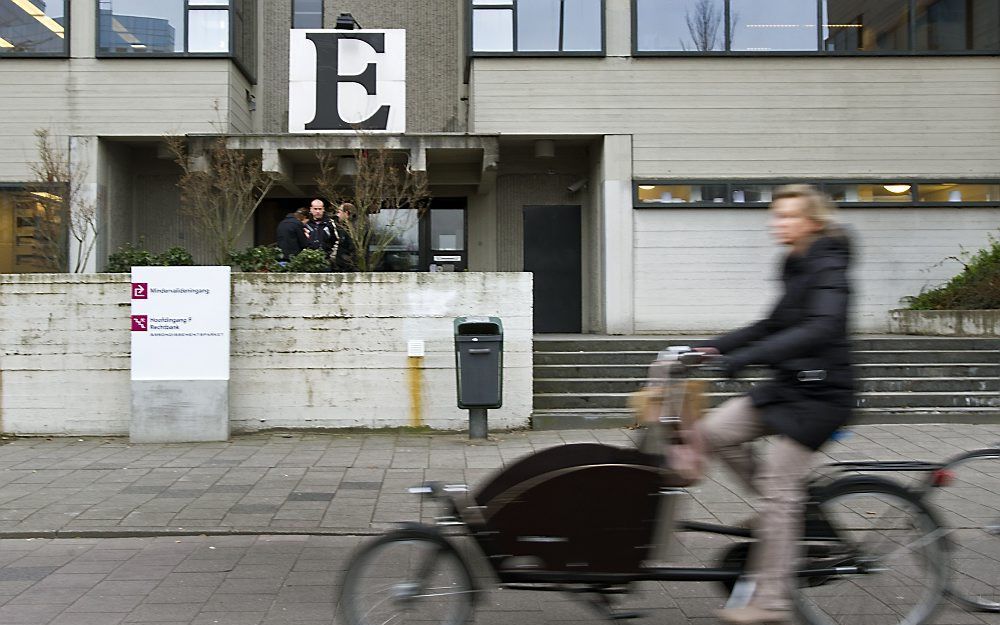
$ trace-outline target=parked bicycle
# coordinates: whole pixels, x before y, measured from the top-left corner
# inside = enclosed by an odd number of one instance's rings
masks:
[[[638,616],[615,608],[610,600],[640,581],[716,581],[733,590],[730,602],[738,602],[746,557],[753,542],[750,530],[722,525],[675,521],[678,500],[686,496],[690,480],[670,465],[683,446],[684,392],[676,387],[695,355],[678,351],[664,354],[650,371],[662,399],[660,416],[650,426],[640,449],[596,444],[573,444],[546,449],[507,466],[472,494],[466,487],[429,483],[412,490],[441,502],[446,512],[432,525],[408,523],[369,542],[352,558],[342,583],[340,610],[348,625],[386,624],[413,621],[460,625],[471,617],[478,597],[491,586],[534,591],[565,591],[583,599],[611,621]],[[946,580],[946,554],[938,522],[917,493],[879,476],[841,474],[832,479],[819,477],[809,484],[799,591],[794,603],[801,618],[808,624],[866,623],[867,613],[879,624],[919,625],[930,617],[938,605]],[[679,566],[663,563],[670,535],[677,530],[709,532],[744,538],[722,552],[715,567]]]

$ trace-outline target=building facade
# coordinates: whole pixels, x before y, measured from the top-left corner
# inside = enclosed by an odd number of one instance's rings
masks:
[[[140,239],[155,252],[180,244],[207,261],[208,246],[179,208],[178,168],[163,144],[164,136],[226,137],[231,147],[258,154],[279,180],[242,236],[244,245],[273,243],[276,221],[316,193],[317,153],[349,158],[358,147],[389,146],[429,176],[432,207],[395,250],[399,270],[532,271],[536,332],[642,333],[705,332],[731,327],[760,314],[770,302],[779,250],[766,237],[767,203],[774,186],[793,180],[821,184],[841,205],[842,219],[857,230],[856,329],[879,333],[901,298],[942,282],[962,268],[950,258],[983,246],[1000,225],[1000,5],[994,0],[344,0],[45,0],[0,0],[0,83],[7,87],[0,142],[0,273],[52,269],[32,251],[33,206],[23,192],[33,188],[37,129],[48,130],[83,172],[99,218],[90,271],[102,270],[109,251]],[[397,58],[391,33],[400,31],[406,41]]]

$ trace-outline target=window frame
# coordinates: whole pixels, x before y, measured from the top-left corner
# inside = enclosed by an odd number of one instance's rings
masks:
[[[101,8],[100,3],[95,3],[95,58],[125,58],[134,59],[169,58],[230,58],[235,59],[235,30],[233,26],[235,21],[236,3],[240,0],[227,0],[227,6],[217,5],[201,5],[198,0],[176,0],[183,3],[184,21],[184,34],[183,51],[170,53],[162,52],[136,54],[124,52],[110,52],[102,50],[100,38],[101,32]],[[229,51],[225,52],[188,52],[190,31],[189,14],[193,3],[195,10],[205,10],[228,11],[229,15],[228,40]]]
[[[601,37],[600,50],[586,51],[517,51],[517,10],[518,0],[510,0],[511,4],[507,5],[496,4],[474,5],[474,0],[466,0],[466,31],[468,35],[466,39],[466,56],[471,58],[510,57],[542,58],[547,57],[587,57],[594,58],[607,56],[607,0],[600,0],[600,23]],[[477,7],[481,9],[488,9],[509,8],[512,12],[512,51],[474,51],[474,13]],[[560,24],[560,46],[562,39],[562,24]]]
[[[895,184],[909,184],[913,199],[909,201],[891,202],[852,202],[834,201],[841,208],[991,208],[1000,207],[1000,201],[920,201],[919,184],[944,184],[948,183],[969,184],[1000,185],[1000,178],[985,178],[967,179],[946,177],[922,178],[903,177],[875,179],[868,178],[828,179],[820,181],[775,178],[763,179],[644,179],[633,178],[632,183],[632,209],[698,209],[711,208],[734,209],[767,209],[771,202],[732,202],[732,193],[735,188],[753,185],[779,185],[804,183],[813,185],[825,192],[828,186],[837,185],[866,184],[878,185]],[[728,201],[719,203],[709,201],[687,202],[644,202],[639,200],[639,185],[706,185],[725,186]]]
[[[31,58],[38,59],[43,58],[66,59],[71,58],[71,0],[60,0],[63,4],[64,22],[63,26],[65,35],[64,40],[63,52],[34,52],[12,53],[0,53],[0,60],[5,60],[23,58]]]
[[[724,38],[726,51],[643,51],[638,49],[638,0],[631,0],[631,53],[633,57],[822,57],[900,57],[925,56],[1000,56],[1000,48],[993,50],[914,50],[917,31],[916,12],[917,0],[908,0],[907,31],[909,50],[847,51],[828,51],[823,49],[822,30],[822,18],[823,0],[816,0],[817,30],[817,50],[787,51],[731,51],[730,12],[731,0],[722,0],[724,4]]]

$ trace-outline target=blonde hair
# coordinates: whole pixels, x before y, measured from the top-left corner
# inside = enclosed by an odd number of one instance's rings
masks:
[[[782,186],[774,191],[772,197],[772,207],[777,200],[791,198],[803,198],[802,215],[822,225],[824,229],[835,223],[836,207],[829,197],[813,185],[805,184],[792,184]]]

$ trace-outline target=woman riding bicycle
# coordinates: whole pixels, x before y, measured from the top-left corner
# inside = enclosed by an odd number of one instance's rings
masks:
[[[849,420],[854,403],[853,380],[847,331],[850,246],[846,230],[834,222],[834,205],[812,185],[789,185],[776,190],[771,205],[771,230],[779,243],[789,248],[780,274],[785,291],[768,317],[751,325],[705,342],[698,350],[719,355],[719,366],[729,378],[751,363],[769,365],[777,372],[773,381],[754,387],[747,395],[729,400],[711,412],[694,427],[706,451],[720,456],[761,500],[755,534],[759,541],[750,557],[749,570],[755,588],[747,606],[722,609],[717,616],[725,622],[736,624],[779,623],[791,621],[791,602],[806,496],[804,479],[810,470],[813,453]],[[755,461],[747,442],[771,434],[777,435],[763,457]]]

